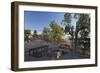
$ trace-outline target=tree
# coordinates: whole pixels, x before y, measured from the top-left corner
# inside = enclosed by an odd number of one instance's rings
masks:
[[[72,16],[71,14],[73,13],[65,13],[64,16],[64,21],[63,19],[64,25],[70,25]]]
[[[33,39],[34,39],[38,38],[37,31],[38,30],[34,30]]]
[[[62,41],[62,37],[64,33],[63,33],[64,31],[62,30],[64,29],[60,27],[55,21],[51,21],[50,25],[51,29],[51,31],[53,34],[54,42],[58,43]]]
[[[78,35],[80,31],[81,32],[80,35],[82,40],[85,41],[85,40],[88,35],[86,35],[90,33],[90,18],[89,14],[75,14],[74,17],[78,19],[77,23],[76,24],[75,37],[75,46],[77,49],[77,44],[78,46],[80,42],[78,42],[78,37],[79,39]],[[89,43],[90,42],[86,43],[89,44]],[[84,45],[83,45],[84,47],[86,46]],[[86,32],[86,30],[87,30],[87,31]]]
[[[45,27],[44,26],[43,32],[43,36],[44,40],[49,41],[47,42],[52,42],[53,40],[53,34],[50,30],[49,28]]]
[[[71,13],[65,13],[64,15],[64,19],[62,20],[62,24],[66,25],[65,26],[65,33],[69,33],[72,37],[72,42],[74,40],[75,42],[74,41],[75,45],[75,48],[77,48],[78,42],[78,34],[81,30],[88,29],[86,30],[90,31],[90,19],[89,14],[85,14],[73,13],[75,14]],[[73,18],[77,19],[75,31],[74,30],[74,26],[71,25],[72,19],[75,19]],[[75,41],[74,38],[74,33],[75,35]],[[72,16],[73,14],[74,18]],[[80,33],[80,35],[81,35],[81,34]],[[73,44],[74,43],[72,43],[72,44]]]
[[[62,24],[65,25],[65,33],[69,33],[68,32],[70,33],[70,30],[72,26],[71,25],[71,21],[72,17],[71,13],[65,13],[64,15],[64,19],[62,20]]]
[[[45,34],[49,34],[50,30],[49,28],[45,27],[44,26],[43,32],[44,36]]]
[[[30,34],[30,30],[24,30],[24,35],[25,33],[24,40],[27,42],[29,42],[30,38],[31,37],[29,37],[31,33]]]
[[[82,50],[82,54],[88,56],[90,56],[90,41],[89,32],[87,28],[83,29],[80,31],[80,37],[78,43],[79,46],[80,44],[80,49]]]
[[[71,25],[72,19],[72,13],[65,13],[64,16],[64,20],[62,20],[62,24],[66,25],[65,26],[65,33],[69,33],[72,37],[72,45],[73,47],[74,35],[74,27],[75,26]]]

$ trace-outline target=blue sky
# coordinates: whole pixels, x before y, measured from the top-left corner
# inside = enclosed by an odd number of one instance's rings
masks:
[[[36,31],[40,33],[41,32],[42,32],[44,27],[49,27],[51,21],[54,20],[61,26],[62,26],[61,23],[64,18],[64,14],[66,13],[60,12],[46,12],[32,11],[24,11],[24,23],[25,29],[33,30],[31,31],[38,30]],[[76,19],[75,21],[73,18],[72,24],[75,26]]]

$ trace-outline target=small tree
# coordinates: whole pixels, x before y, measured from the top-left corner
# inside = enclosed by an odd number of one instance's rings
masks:
[[[31,33],[30,34],[30,30],[24,30],[24,36],[25,34],[24,38],[25,42],[29,42],[30,38],[31,37],[29,37]]]
[[[53,39],[53,37],[51,32],[49,28],[45,27],[44,26],[43,32],[43,36],[44,40],[48,41],[49,42],[53,41],[52,37]]]
[[[34,39],[38,38],[37,31],[38,30],[34,30],[33,39]]]
[[[63,30],[55,21],[51,21],[50,25],[52,33],[53,33],[54,42],[58,43],[62,41],[62,36],[64,35],[64,31]]]

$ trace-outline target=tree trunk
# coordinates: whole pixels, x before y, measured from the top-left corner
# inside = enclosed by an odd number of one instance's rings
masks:
[[[76,29],[75,36],[75,49],[77,49],[77,45],[78,35],[78,31]]]

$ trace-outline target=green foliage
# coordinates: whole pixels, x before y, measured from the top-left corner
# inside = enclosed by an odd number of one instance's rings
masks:
[[[62,37],[64,34],[63,28],[60,27],[55,21],[51,21],[50,25],[53,35],[54,41],[59,43],[60,42],[62,41]]]
[[[89,38],[90,30],[90,18],[89,14],[75,14],[75,18],[76,16],[78,20],[76,24],[76,32],[75,36],[76,34],[75,39],[75,46],[78,46],[78,49],[79,47],[82,52],[82,55],[86,56],[90,56],[90,36]],[[78,37],[78,33],[80,36],[81,37]]]
[[[88,56],[89,56],[90,52],[90,39],[88,35],[89,35],[89,31],[86,29],[82,29],[80,32],[81,37],[79,38],[78,45],[81,45],[79,46],[82,51],[82,54]]]
[[[53,34],[50,30],[49,28],[45,27],[44,27],[43,31],[42,35],[43,33],[44,40],[49,41],[47,42],[52,42],[53,40]]]
[[[53,32],[58,34],[63,35],[63,30],[55,21],[51,21],[50,26]]]
[[[78,46],[79,44],[84,46],[85,47],[86,47],[85,43],[81,44],[80,43],[78,40],[78,39],[81,39],[81,41],[87,41],[85,40],[90,32],[90,18],[89,14],[75,14],[74,17],[78,19],[77,23],[76,24],[75,37],[75,46]],[[81,32],[80,35],[82,37],[79,38],[78,36],[79,32]],[[87,44],[91,44],[89,42],[89,40]]]
[[[31,33],[30,34],[30,30],[24,30],[24,35],[25,33],[24,40],[27,42],[29,42],[30,38],[29,37]]]
[[[74,26],[71,25],[72,17],[72,13],[65,13],[64,16],[64,20],[62,20],[62,22],[65,26],[65,33],[69,33],[73,38]]]
[[[38,37],[37,30],[34,30],[33,39],[39,38]]]
[[[65,23],[66,21],[65,26],[67,22],[67,24],[69,24],[71,23],[71,21],[72,16],[70,15],[73,13],[65,13],[64,16],[64,21]]]
[[[64,14],[64,19],[62,20],[62,24],[65,25],[65,30],[64,31],[65,31],[65,33],[69,33],[72,36],[72,41],[74,41],[72,44],[74,43],[75,44],[75,48],[78,48],[77,46],[79,46],[80,42],[79,42],[79,39],[83,40],[83,41],[86,41],[85,39],[87,39],[88,34],[89,35],[90,32],[90,17],[89,14],[80,14],[80,13],[66,13]],[[75,27],[76,28],[74,32],[74,26],[71,25],[71,23],[73,19],[77,19],[77,22],[76,22],[76,27]],[[78,34],[80,34],[81,38],[79,38]],[[87,41],[88,43],[87,43],[89,45],[90,43],[89,43],[89,40]],[[81,45],[82,45],[85,47],[87,46],[82,44]],[[81,33],[78,33],[81,32]],[[75,38],[74,37],[75,36]],[[73,18],[74,17],[74,18]],[[86,31],[87,30],[87,31]],[[82,39],[81,38],[82,38]],[[88,47],[89,48],[89,47]]]
[[[89,31],[90,29],[90,19],[89,14],[79,14],[79,19],[77,23],[78,28],[79,30],[87,28]]]
[[[50,26],[50,28],[44,27],[43,32],[43,36],[45,40],[49,42],[53,42],[58,43],[62,41],[62,37],[64,33],[63,28],[60,27],[55,21],[51,21]]]
[[[65,31],[64,29],[65,33],[69,33],[70,34],[72,38],[71,37],[72,43],[74,40],[74,27],[75,26],[71,25],[72,19],[72,13],[65,13],[64,16],[64,20],[63,18],[62,22],[65,26]],[[73,43],[72,44],[73,47]]]

